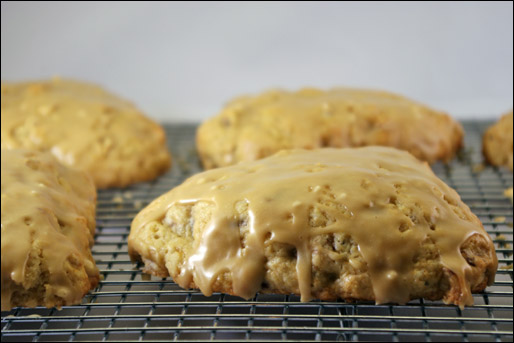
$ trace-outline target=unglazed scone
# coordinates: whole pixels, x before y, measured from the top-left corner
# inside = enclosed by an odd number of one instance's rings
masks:
[[[115,187],[123,187],[133,183],[154,179],[168,169],[171,163],[171,158],[166,146],[164,129],[144,116],[133,104],[91,84],[55,78],[48,81],[20,83],[3,83],[1,90],[1,145],[3,149],[26,148],[52,152],[59,160],[67,165],[89,172],[92,176],[98,188]]]
[[[19,149],[1,151],[1,307],[2,311],[18,306],[34,307],[35,306],[58,307],[80,303],[84,295],[98,284],[100,274],[91,255],[90,246],[94,243],[96,190],[92,179],[86,173],[63,166],[51,154]]]
[[[493,282],[497,264],[494,246],[479,220],[461,200],[456,192],[435,176],[428,165],[419,161],[409,153],[388,147],[355,148],[282,151],[269,158],[211,170],[196,175],[154,201],[137,215],[132,224],[128,242],[131,259],[145,262],[144,271],[162,277],[170,275],[183,288],[199,288],[206,296],[217,290],[250,299],[256,292],[299,293],[303,302],[317,297],[324,300],[346,299],[374,300],[378,303],[405,303],[414,298],[439,299],[462,306],[474,303],[471,292],[479,292]]]
[[[498,122],[488,128],[483,137],[483,153],[486,160],[491,164],[497,166],[505,166],[513,170],[513,111],[502,116],[502,117]]]
[[[197,131],[197,148],[201,161],[206,169],[234,164],[240,161],[254,160],[268,156],[282,149],[300,148],[309,149],[323,147],[355,147],[373,145],[390,146],[409,151],[418,158],[432,163],[438,160],[449,161],[462,144],[463,131],[460,125],[444,113],[436,111],[399,95],[381,91],[336,88],[328,91],[313,89],[304,89],[296,92],[280,91],[271,91],[255,96],[241,97],[228,104],[219,115],[204,122]]]

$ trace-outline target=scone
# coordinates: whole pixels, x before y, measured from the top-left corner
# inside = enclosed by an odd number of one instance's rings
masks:
[[[86,173],[63,166],[49,153],[18,149],[1,151],[1,308],[3,312],[17,306],[36,307],[34,306],[58,307],[80,303],[83,296],[99,282],[99,272],[91,255],[90,246],[94,243],[96,190],[92,180]]]
[[[287,150],[265,159],[207,171],[196,175],[154,201],[137,215],[132,224],[128,242],[130,258],[144,262],[144,271],[162,277],[170,275],[183,288],[199,288],[206,296],[217,290],[250,299],[256,292],[299,293],[303,302],[317,297],[324,300],[346,299],[374,300],[378,303],[405,303],[414,298],[439,299],[462,306],[473,304],[472,292],[479,292],[494,281],[497,261],[493,244],[479,220],[461,200],[456,192],[435,176],[428,165],[419,161],[409,153],[392,148],[376,147],[306,150]]]
[[[513,170],[513,112],[511,112],[506,114],[496,123],[488,128],[483,137],[483,154],[488,163],[497,166],[505,166]]]
[[[171,157],[166,148],[164,131],[160,126],[144,116],[134,105],[92,84],[55,78],[47,81],[24,83],[2,84],[1,93],[1,145],[2,149],[27,148],[52,152],[62,163],[89,172],[98,188],[123,187],[133,183],[154,179],[168,169],[171,163]]]
[[[409,151],[419,159],[432,163],[438,160],[450,161],[462,144],[463,131],[460,125],[445,114],[434,110],[401,96],[386,92],[379,91],[339,88],[326,91],[314,89],[303,89],[296,92],[272,91],[256,96],[241,97],[228,104],[219,115],[204,122],[197,131],[197,148],[201,161],[206,169],[230,165],[242,161],[256,160],[270,155],[282,149],[300,148],[309,149],[324,147],[356,147],[374,145],[389,146]]]

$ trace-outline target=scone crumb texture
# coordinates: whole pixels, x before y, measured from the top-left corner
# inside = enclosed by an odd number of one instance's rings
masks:
[[[96,286],[99,280],[99,272],[90,251],[95,229],[95,215],[96,191],[93,181],[86,173],[63,166],[49,153],[17,149],[1,151],[1,305],[2,311],[17,306],[33,307],[37,306],[56,307],[77,304],[88,291]]]
[[[206,296],[218,291],[237,295],[249,299],[258,292],[299,293],[303,302],[312,299],[334,300],[338,298],[372,300],[378,303],[405,303],[414,298],[440,299],[461,306],[473,304],[472,292],[480,291],[493,282],[497,264],[494,246],[478,219],[460,199],[457,193],[434,175],[430,168],[407,152],[385,147],[366,147],[351,149],[287,150],[265,159],[207,171],[193,176],[143,209],[133,221],[129,238],[129,253],[133,259],[145,262],[145,271],[161,277],[170,275],[183,288],[199,288]]]

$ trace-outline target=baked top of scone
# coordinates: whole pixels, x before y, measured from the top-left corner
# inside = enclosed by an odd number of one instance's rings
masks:
[[[505,166],[513,170],[513,112],[505,113],[498,122],[488,128],[485,133],[483,139],[483,153],[485,158],[490,164],[498,166]]]
[[[197,149],[202,162],[206,169],[234,164],[240,161],[254,160],[268,156],[282,149],[300,148],[309,149],[323,147],[355,147],[373,145],[391,146],[408,151],[420,159],[430,163],[440,160],[449,161],[462,144],[463,131],[460,125],[443,112],[437,111],[399,95],[382,91],[344,88],[337,88],[326,91],[309,88],[293,92],[278,90],[270,91],[259,95],[236,98],[225,107],[221,113],[203,123],[199,128],[197,134]]]
[[[355,148],[282,151],[268,158],[201,172],[155,200],[137,215],[132,223],[128,244],[131,258],[145,262],[145,272],[164,277],[170,275],[183,288],[199,288],[206,296],[217,290],[250,299],[256,292],[299,293],[303,302],[317,297],[324,300],[346,299],[374,300],[378,303],[405,303],[414,298],[441,299],[461,306],[473,304],[472,292],[480,291],[493,282],[497,264],[494,246],[479,220],[461,200],[456,192],[435,176],[428,165],[419,161],[409,153],[388,147]]]
[[[150,180],[161,174],[169,168],[172,159],[166,147],[164,130],[160,126],[144,116],[133,104],[94,85],[83,82],[55,78],[47,81],[19,83],[2,83],[1,94],[1,148],[27,148],[52,152],[59,160],[67,165],[89,172],[98,188],[115,187],[123,187],[136,182]]]
[[[16,306],[32,307],[37,306],[57,307],[79,303],[84,295],[99,282],[99,272],[91,255],[90,247],[93,243],[95,223],[96,190],[92,179],[86,173],[63,166],[51,154],[19,149],[9,150],[1,150],[1,310],[8,310]]]

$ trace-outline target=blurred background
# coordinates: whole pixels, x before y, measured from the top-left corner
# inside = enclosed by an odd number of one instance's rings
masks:
[[[56,75],[95,82],[133,101],[150,116],[162,122],[198,122],[219,112],[224,103],[237,95],[260,92],[270,88],[297,89],[306,86],[322,87],[349,86],[390,90],[407,96],[449,113],[458,118],[495,118],[512,107],[513,89],[513,2],[438,2],[432,3],[383,2],[249,3],[176,2],[172,3],[132,2],[73,3],[69,2],[1,2],[1,81],[16,81],[46,78]]]

